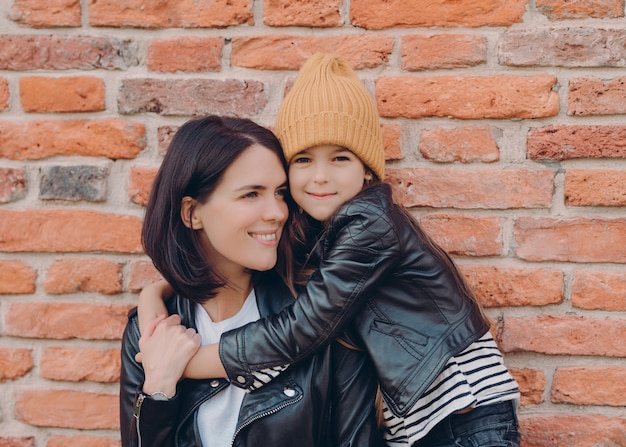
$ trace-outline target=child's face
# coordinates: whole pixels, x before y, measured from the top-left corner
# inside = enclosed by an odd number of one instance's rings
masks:
[[[352,198],[362,190],[366,175],[366,167],[357,156],[347,149],[334,145],[322,145],[306,149],[294,156],[289,165],[289,177],[290,193],[294,200],[305,212],[318,221],[327,221],[341,205]]]

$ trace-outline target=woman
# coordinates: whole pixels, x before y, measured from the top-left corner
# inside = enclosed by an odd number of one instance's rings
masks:
[[[279,143],[272,133],[248,120],[212,116],[186,122],[175,135],[155,180],[147,208],[142,235],[145,251],[177,294],[166,303],[171,317],[155,320],[140,338],[136,312],[132,311],[123,337],[120,403],[122,446],[253,446],[257,445],[315,447],[366,445],[371,446],[383,445],[375,415],[376,378],[364,353],[334,342],[314,356],[290,368],[257,393],[247,393],[224,379],[181,380],[184,368],[198,348],[200,335],[204,344],[217,342],[222,333],[277,312],[293,302],[293,295],[273,269],[277,256],[277,245],[288,217],[286,166]],[[134,360],[141,347],[142,364]]]

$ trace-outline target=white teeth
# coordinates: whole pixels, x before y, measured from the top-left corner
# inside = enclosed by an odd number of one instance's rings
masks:
[[[276,234],[274,233],[270,234],[253,234],[252,237],[255,238],[261,239],[267,241],[277,240],[276,239]]]

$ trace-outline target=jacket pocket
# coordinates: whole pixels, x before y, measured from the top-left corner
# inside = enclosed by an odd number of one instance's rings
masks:
[[[371,330],[386,336],[390,337],[413,357],[419,360],[424,356],[424,350],[428,343],[429,337],[411,328],[395,323],[390,323],[379,320],[374,320],[370,325]],[[396,350],[392,346],[390,351],[382,351],[392,353]]]

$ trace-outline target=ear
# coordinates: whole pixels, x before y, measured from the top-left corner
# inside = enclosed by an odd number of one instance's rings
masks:
[[[196,209],[197,201],[189,196],[185,196],[182,200],[181,207],[181,219],[186,227],[194,230],[203,229],[202,223],[200,219],[196,213]]]
[[[367,182],[371,182],[373,179],[373,174],[369,171],[365,173],[364,180]]]

